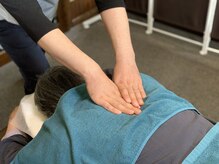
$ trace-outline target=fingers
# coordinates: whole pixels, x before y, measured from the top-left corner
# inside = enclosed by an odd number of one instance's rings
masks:
[[[128,90],[125,88],[120,87],[122,88],[120,88],[118,87],[122,96],[127,103],[131,103],[132,101],[130,98]]]
[[[112,105],[117,106],[118,106],[118,109],[124,113],[127,114],[140,114],[141,112],[141,110],[140,109],[135,107],[129,103],[125,102],[123,98],[115,98],[117,99],[113,99],[112,104]]]
[[[143,99],[143,98],[139,89],[138,88],[134,88],[135,98],[136,96],[137,101],[140,106],[144,104]]]
[[[101,99],[101,101],[96,101],[97,104],[102,106],[109,111],[115,114],[120,114],[122,113],[131,115],[134,114],[140,114],[141,112],[141,110],[124,101],[123,98],[115,96],[113,97],[106,97]]]
[[[135,90],[131,87],[128,88],[129,96],[130,96],[132,105],[133,105],[138,108],[140,108],[140,106],[137,100],[135,91],[133,91]]]
[[[139,89],[141,96],[143,99],[146,98],[146,94],[142,84],[140,86],[139,84]]]
[[[138,90],[130,89],[130,87],[125,87],[122,84],[120,88],[107,77],[104,73],[100,72],[97,77],[93,78],[87,78],[86,83],[87,88],[88,92],[91,97],[92,100],[97,104],[105,108],[109,111],[116,114],[122,114],[120,113],[129,114],[137,114],[141,113],[140,106],[139,104],[142,104],[141,99],[140,101],[141,94]],[[134,107],[133,103],[134,104],[136,105]]]
[[[123,98],[127,103],[131,103],[134,106],[138,108],[140,108],[140,106],[144,104],[143,100],[146,96],[145,92],[142,86],[141,87],[137,87],[129,86],[125,87],[120,85],[118,85],[118,89],[119,89],[121,94]]]
[[[99,104],[100,105],[109,111],[115,114],[121,114],[122,112],[114,107],[109,103],[106,101]]]

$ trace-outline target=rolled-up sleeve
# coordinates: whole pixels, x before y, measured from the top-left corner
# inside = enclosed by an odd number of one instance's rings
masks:
[[[98,8],[99,12],[101,12],[108,9],[118,7],[125,7],[125,5],[124,0],[96,0],[96,4]]]
[[[0,0],[0,2],[4,7],[17,21],[24,29],[33,40],[37,42],[38,40],[50,31],[58,27],[57,26],[49,20],[44,14],[40,6],[37,1],[38,0]]]

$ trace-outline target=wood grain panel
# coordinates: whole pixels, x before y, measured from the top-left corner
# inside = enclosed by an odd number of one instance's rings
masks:
[[[1,51],[0,54],[0,67],[6,64],[11,61],[10,57],[7,55],[5,51]]]
[[[97,14],[97,10],[95,2],[95,0],[60,0],[59,2],[58,11],[57,18],[58,16],[59,28],[64,32],[70,29],[72,26],[82,22],[83,21],[96,14]]]

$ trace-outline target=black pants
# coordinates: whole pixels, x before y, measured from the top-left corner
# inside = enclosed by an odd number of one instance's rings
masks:
[[[30,136],[26,135],[27,136],[19,135],[15,135],[1,141],[0,144],[0,158],[1,164],[8,164],[13,160],[16,155],[25,145],[29,143],[32,139]]]
[[[24,86],[25,94],[30,94],[34,92],[36,83],[39,75],[43,74],[49,67],[49,64],[45,56],[43,51],[29,36],[20,26],[13,24],[10,23],[4,20],[0,20],[0,44],[19,68],[20,71],[24,79]]]

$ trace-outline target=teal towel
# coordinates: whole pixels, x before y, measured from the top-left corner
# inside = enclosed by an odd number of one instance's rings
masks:
[[[218,164],[219,162],[219,123],[218,123],[213,127],[211,129],[200,142],[194,149],[186,158],[183,162],[183,164]]]
[[[65,93],[59,101],[56,111],[52,117],[45,122],[38,135],[24,148],[17,155],[13,163],[29,163],[33,164],[50,163],[54,164],[63,163],[67,164],[74,163],[78,164],[82,163],[97,164],[122,164],[135,163],[144,146],[153,134],[163,123],[176,114],[182,111],[190,109],[196,109],[187,101],[179,97],[170,91],[166,89],[155,80],[149,76],[142,74],[143,85],[148,97],[144,102],[145,102],[140,115],[124,115],[126,114],[115,115],[96,105],[92,102],[87,93],[85,85],[74,88]]]

